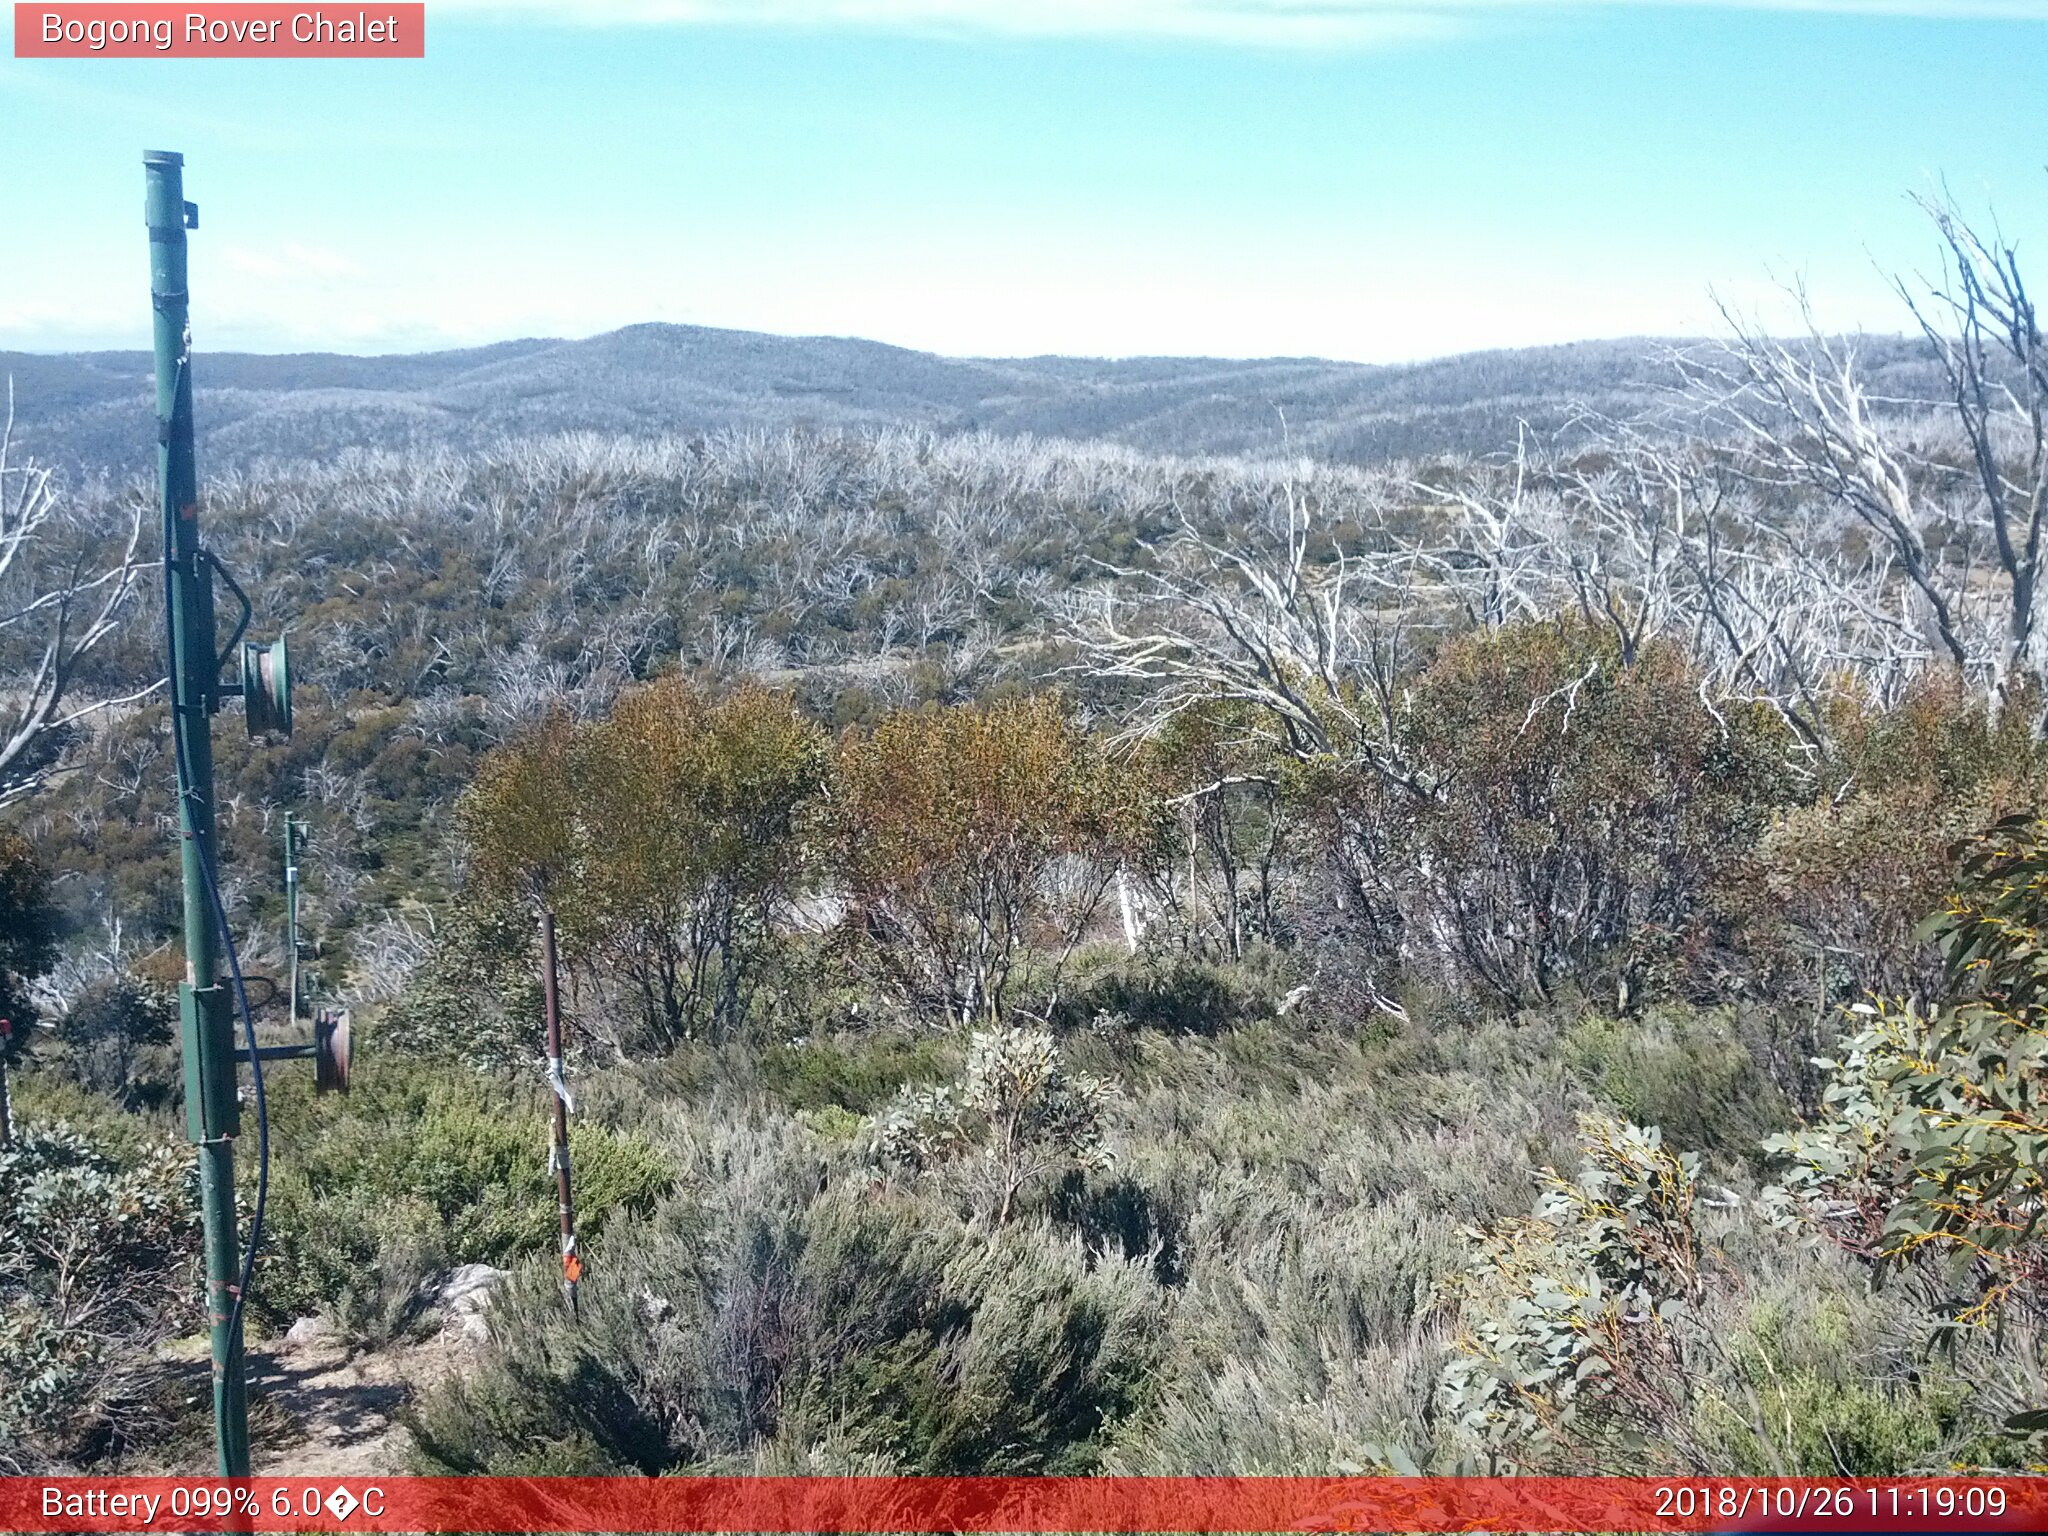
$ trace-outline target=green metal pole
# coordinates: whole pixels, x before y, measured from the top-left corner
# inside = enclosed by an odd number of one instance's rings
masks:
[[[211,567],[199,540],[188,313],[186,229],[196,223],[196,209],[183,200],[181,155],[167,151],[145,154],[162,510],[172,655],[170,669],[172,721],[177,747],[187,978],[180,990],[187,1133],[197,1146],[205,1236],[206,1300],[210,1324],[218,1471],[230,1477],[249,1473],[242,1339],[230,1323],[240,1264],[234,1185],[234,1139],[239,1129],[232,1009],[217,975],[220,941],[206,867],[217,868],[211,718],[220,686]]]

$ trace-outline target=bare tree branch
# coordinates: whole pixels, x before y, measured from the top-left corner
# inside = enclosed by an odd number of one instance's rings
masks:
[[[67,511],[48,470],[31,460],[13,463],[13,392],[10,380],[6,424],[0,428],[0,641],[11,646],[17,670],[0,685],[0,807],[36,792],[53,772],[65,730],[99,711],[135,702],[161,686],[160,681],[113,696],[80,698],[77,684],[87,658],[118,631],[144,572],[154,564],[140,556],[143,511],[134,509],[120,550],[109,562]]]

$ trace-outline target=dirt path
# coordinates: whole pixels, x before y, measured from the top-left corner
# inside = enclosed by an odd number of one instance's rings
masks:
[[[282,1338],[250,1344],[248,1358],[251,1410],[252,1470],[259,1476],[334,1476],[395,1475],[407,1472],[411,1438],[396,1420],[399,1411],[421,1391],[463,1368],[476,1349],[475,1343],[452,1328],[419,1341],[405,1341],[374,1351],[356,1352],[329,1336],[294,1345]]]

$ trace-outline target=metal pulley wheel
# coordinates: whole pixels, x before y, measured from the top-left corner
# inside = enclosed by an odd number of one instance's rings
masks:
[[[337,1091],[348,1092],[353,1053],[350,1014],[345,1010],[323,1010],[316,1015],[313,1050],[317,1090],[321,1092]]]
[[[245,642],[242,647],[242,690],[247,731],[253,737],[271,733],[289,737],[292,730],[292,700],[286,640],[281,638],[267,646],[257,642]]]

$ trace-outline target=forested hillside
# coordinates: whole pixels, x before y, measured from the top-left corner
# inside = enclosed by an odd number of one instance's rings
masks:
[[[1302,453],[1351,464],[1442,453],[1489,454],[1512,442],[1520,422],[1552,434],[1590,410],[1624,416],[1656,404],[1674,383],[1668,343],[1623,341],[1479,354],[1391,368],[1304,359],[955,359],[850,339],[783,337],[691,327],[647,325],[577,341],[531,340],[466,351],[390,357],[207,355],[195,359],[203,462],[217,469],[320,456],[353,447],[389,452],[487,448],[503,438],[580,431],[645,436],[727,429],[854,428],[896,425],[1106,441],[1156,453]],[[0,352],[0,375],[15,379],[21,444],[47,462],[78,472],[147,473],[151,462],[149,358],[144,352],[46,356]],[[1938,395],[1941,380],[1900,338],[1873,338],[1863,348],[1875,384],[1888,397]]]
[[[205,527],[303,676],[291,739],[244,740],[232,705],[218,720],[225,894],[266,1040],[282,1037],[282,816],[305,818],[302,922],[315,995],[356,1010],[363,1061],[346,1099],[280,1071],[270,1089],[271,1189],[252,1312],[266,1351],[299,1318],[367,1360],[446,1340],[459,1363],[411,1393],[394,1462],[452,1472],[1282,1473],[1586,1471],[1854,1475],[2038,1464],[2048,1415],[2042,1144],[2048,657],[2036,605],[2048,516],[2048,352],[2010,250],[1941,225],[1966,289],[1910,346],[1740,335],[1695,356],[1652,401],[1628,350],[1508,356],[1386,373],[1316,364],[957,363],[842,344],[786,348],[658,329],[446,359],[222,361],[206,468]],[[192,1187],[176,1117],[177,870],[164,705],[147,688],[162,618],[141,579],[104,635],[67,651],[69,725],[36,720],[36,607],[1,635],[23,684],[4,772],[8,1065],[20,1135],[0,1156],[0,1203],[27,1238],[0,1258],[0,1466],[144,1469],[191,1458]],[[15,470],[16,505],[46,508],[8,581],[69,580],[72,610],[110,601],[146,488]],[[545,1147],[538,935],[544,912],[560,934],[583,1263],[579,1316],[565,1308]],[[48,446],[120,421],[130,363],[47,360],[23,440]],[[421,424],[375,452],[294,434],[294,411],[346,438],[360,409]],[[258,1379],[259,1469],[307,1434]],[[457,1309],[449,1274],[487,1264],[488,1306]]]

